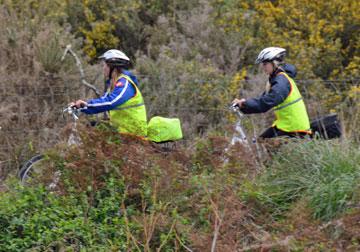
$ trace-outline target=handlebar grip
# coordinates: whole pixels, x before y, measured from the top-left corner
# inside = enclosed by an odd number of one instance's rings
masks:
[[[68,108],[72,110],[76,110],[80,111],[84,109],[87,109],[87,106],[85,104],[81,104],[80,107],[75,106],[77,105],[72,105],[68,107]]]

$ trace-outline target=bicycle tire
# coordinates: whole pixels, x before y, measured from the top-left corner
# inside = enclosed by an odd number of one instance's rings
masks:
[[[22,183],[25,183],[26,181],[30,176],[33,168],[35,164],[36,164],[43,160],[45,156],[43,154],[39,154],[34,156],[23,164],[20,169],[18,173],[19,178]]]

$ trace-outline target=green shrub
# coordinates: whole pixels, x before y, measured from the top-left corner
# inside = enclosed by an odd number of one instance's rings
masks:
[[[123,182],[120,180],[109,179],[103,189],[90,197],[89,191],[80,194],[58,195],[48,191],[42,186],[25,188],[18,186],[13,190],[2,195],[0,202],[0,224],[1,222],[0,235],[1,251],[23,251],[30,248],[42,250],[59,247],[79,250],[83,248],[96,248],[101,249],[110,248],[121,250],[126,249],[126,227],[123,214],[120,207],[122,201],[124,186]],[[131,205],[128,214],[130,213]]]

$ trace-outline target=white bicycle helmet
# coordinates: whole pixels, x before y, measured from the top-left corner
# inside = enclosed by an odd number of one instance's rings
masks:
[[[113,49],[106,51],[104,54],[99,57],[99,59],[103,59],[108,65],[116,67],[117,66],[127,66],[130,64],[130,60],[128,56],[126,54],[119,50],[115,49]]]
[[[257,64],[265,62],[269,62],[275,60],[277,60],[282,61],[284,57],[286,54],[286,49],[278,47],[270,47],[263,49],[259,54],[255,62]]]

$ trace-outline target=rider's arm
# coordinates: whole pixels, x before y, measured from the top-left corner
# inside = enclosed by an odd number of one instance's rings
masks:
[[[122,78],[116,84],[114,89],[111,93],[107,94],[100,98],[92,99],[87,102],[87,108],[81,111],[87,114],[94,114],[112,110],[124,103],[136,95],[136,90],[126,79]]]
[[[241,111],[246,114],[255,113],[263,113],[280,104],[286,99],[290,92],[290,84],[286,77],[279,75],[274,80],[270,89],[268,93],[263,93],[260,97],[256,98],[247,99],[241,108]]]

